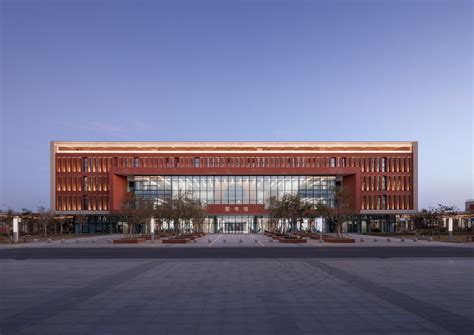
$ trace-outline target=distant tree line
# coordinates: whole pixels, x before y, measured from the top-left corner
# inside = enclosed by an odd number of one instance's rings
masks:
[[[0,234],[5,235],[11,235],[13,227],[13,220],[14,216],[19,216],[21,219],[20,227],[23,227],[27,234],[38,235],[45,237],[52,235],[62,235],[65,230],[72,232],[74,227],[72,216],[55,215],[53,211],[43,206],[39,206],[35,212],[34,212],[27,208],[23,208],[20,212],[16,212],[9,208],[6,212],[0,211],[0,222],[4,222],[1,228]]]
[[[435,207],[430,207],[426,209],[423,209],[418,213],[412,216],[413,223],[416,230],[428,230],[431,235],[438,234],[438,236],[441,232],[441,227],[443,222],[443,218],[448,218],[454,216],[459,211],[457,207],[452,205],[447,205],[439,204]]]

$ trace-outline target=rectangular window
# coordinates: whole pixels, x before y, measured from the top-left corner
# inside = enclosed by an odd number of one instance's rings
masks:
[[[84,195],[83,198],[83,209],[85,210],[89,210],[89,200],[87,195]]]
[[[336,167],[336,159],[335,157],[331,157],[330,160],[330,167]]]

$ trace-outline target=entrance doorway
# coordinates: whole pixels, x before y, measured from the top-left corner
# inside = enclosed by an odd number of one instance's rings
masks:
[[[242,233],[246,232],[246,227],[247,223],[243,221],[239,222],[225,222],[224,225],[224,233]]]
[[[236,216],[231,215],[227,216],[220,216],[216,217],[217,221],[217,225],[215,233],[233,234],[250,233],[252,229],[254,218],[253,216]]]

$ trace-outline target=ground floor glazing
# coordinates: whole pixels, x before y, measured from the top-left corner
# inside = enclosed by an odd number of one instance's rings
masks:
[[[325,222],[320,218],[313,220],[305,219],[297,224],[292,224],[285,220],[271,221],[267,216],[257,215],[210,215],[204,221],[202,225],[197,225],[192,222],[186,223],[180,222],[178,227],[177,227],[173,221],[167,222],[157,223],[156,230],[171,231],[179,228],[182,231],[187,231],[191,232],[199,230],[208,233],[221,233],[225,234],[242,233],[263,233],[265,230],[306,231],[310,230],[316,232],[322,229],[326,232],[330,232],[334,231],[334,226],[329,222]],[[397,221],[395,215],[370,215],[372,216],[361,215],[345,223],[343,227],[344,232],[364,233],[377,232],[393,232],[400,229],[402,223]],[[118,217],[110,216],[89,216],[84,223],[75,222],[75,233],[121,233],[128,232],[128,224]],[[136,229],[135,233],[145,233],[149,232],[149,225],[136,225]]]

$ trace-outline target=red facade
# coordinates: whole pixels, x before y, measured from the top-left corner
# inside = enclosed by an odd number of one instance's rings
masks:
[[[127,195],[127,176],[150,175],[253,175],[295,175],[340,176],[343,185],[352,190],[356,208],[361,213],[409,213],[417,209],[417,142],[228,142],[51,142],[51,205],[56,211],[64,213],[90,213],[105,214],[117,212]],[[207,210],[211,214],[265,214],[263,205],[210,205]]]

